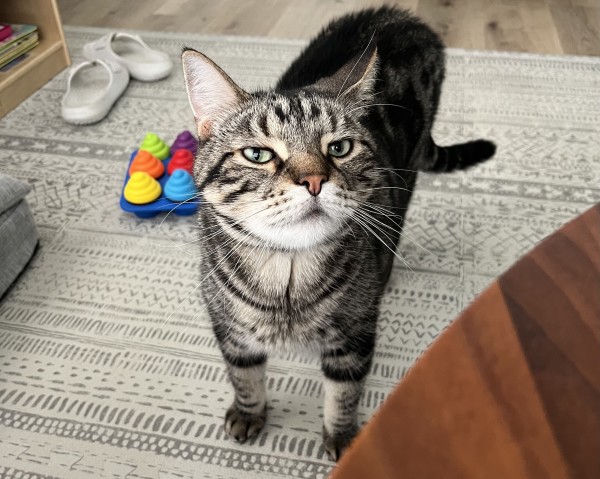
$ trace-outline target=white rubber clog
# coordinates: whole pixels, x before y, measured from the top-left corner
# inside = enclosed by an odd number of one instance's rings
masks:
[[[108,113],[116,101],[124,92],[129,82],[129,74],[127,70],[118,64],[98,60],[91,62],[84,62],[74,67],[69,74],[66,92],[62,100],[61,114],[67,122],[80,125],[95,123],[103,119]]]
[[[166,53],[151,48],[138,36],[125,33],[111,33],[85,45],[82,50],[84,55],[89,61],[99,59],[118,63],[128,70],[132,78],[147,82],[159,80],[168,76],[172,71],[173,63]]]

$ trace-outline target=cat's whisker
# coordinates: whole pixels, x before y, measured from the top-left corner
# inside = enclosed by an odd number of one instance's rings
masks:
[[[204,227],[201,229],[201,233],[205,234],[212,230],[217,230],[217,232],[203,237],[199,239],[192,242],[197,242],[201,239],[209,239],[220,234],[222,228],[222,224],[225,224],[231,226],[241,225],[242,222],[250,218],[255,215],[259,214],[267,210],[268,206],[259,210],[253,212],[237,220],[230,218],[224,218],[222,215],[219,219],[219,224],[214,225],[209,227]]]
[[[399,210],[406,211],[407,208],[397,207],[372,202],[358,199],[353,199],[355,202],[380,208],[383,211],[392,216],[402,218],[404,217],[389,210]]]
[[[391,212],[384,207],[379,205],[367,202],[358,202],[360,206],[359,207],[365,208],[369,211],[375,214],[381,215],[386,217],[396,225],[402,231],[404,231],[404,227],[393,218],[398,218],[399,221],[404,221],[404,217],[401,215],[395,214]]]
[[[403,221],[404,219],[402,216],[390,213],[385,210],[385,209],[370,205],[369,204],[359,203],[359,208],[363,208],[372,213],[383,216],[387,218],[397,226],[400,230],[404,230],[403,229],[402,225],[398,223],[394,218],[398,218],[399,221]]]
[[[367,201],[354,199],[354,201],[360,206],[366,207],[370,209],[375,210],[381,214],[390,217],[398,218],[403,221],[403,216],[392,212],[389,210],[387,205],[383,205]]]
[[[388,103],[374,103],[376,104],[371,104],[359,106],[352,109],[348,112],[351,113],[359,109],[368,108],[379,106],[388,106],[395,107],[406,110],[412,113],[412,110],[408,108],[401,105],[394,104]]]
[[[366,204],[376,206],[385,209],[388,213],[393,215],[396,216],[401,216],[394,213],[389,210],[400,210],[405,211],[408,209],[405,207],[399,207],[387,205],[359,199],[355,198],[351,198],[353,199],[351,200],[361,204]]]
[[[336,96],[336,101],[338,101],[346,84],[351,75],[354,71],[369,48],[375,36],[377,30],[374,29],[373,33],[367,45],[358,59],[355,63],[343,82]],[[347,90],[343,93],[345,93],[349,90]]]
[[[392,219],[390,219],[397,227],[398,225],[399,231],[390,226],[373,217],[363,210],[362,213],[370,217],[372,220],[398,234],[403,238],[410,242],[416,246],[434,257],[438,257],[437,255],[426,248],[420,244],[410,237],[400,225]]]
[[[384,236],[390,241],[390,243],[394,245],[394,249],[396,247],[396,243],[395,239],[390,237],[387,231],[383,230],[381,226],[377,225],[374,219],[363,211],[357,209],[356,213],[365,223],[374,228],[375,228]],[[398,234],[395,230],[394,232]]]
[[[378,167],[374,167],[374,169],[379,169],[389,171],[401,171],[408,172],[419,173],[419,171],[417,170],[408,169],[398,168],[390,168]]]
[[[374,228],[378,231],[383,234],[383,231],[379,228],[372,224],[370,224],[363,219],[362,219],[367,229],[378,241],[382,244],[407,268],[411,271],[414,272],[410,266],[407,260],[399,253],[395,247],[390,246],[383,240],[379,236],[376,232],[370,228]],[[384,236],[388,237],[387,235]]]
[[[263,203],[267,200],[261,198],[254,200],[248,200],[242,201],[238,198],[234,200],[236,201],[228,202],[222,202],[219,204],[228,206],[230,205],[234,205],[238,206],[241,205],[245,206],[254,204],[259,203]]]
[[[355,240],[357,239],[351,226],[350,220],[349,218],[343,221],[343,226],[346,228],[348,228],[352,235]]]
[[[216,225],[211,227],[202,229],[202,233],[215,229],[219,228],[219,230],[206,236],[201,237],[195,240],[177,245],[167,246],[162,246],[163,248],[167,248],[178,247],[192,244],[211,239],[216,236],[222,233],[222,225]],[[231,220],[227,222],[221,219],[224,223],[230,226],[234,226],[239,225],[244,221],[255,215],[260,213],[266,210],[268,208],[264,208],[250,214],[245,217],[238,220]]]
[[[364,100],[360,99],[359,99],[350,103],[345,106],[346,108],[351,110],[351,109],[356,107],[360,105],[364,105]],[[382,89],[380,91],[373,93],[372,96],[375,97],[380,94],[385,93]],[[384,81],[382,80],[374,80],[377,81]]]
[[[166,206],[173,206],[175,210],[176,209],[183,204],[190,203],[200,203],[200,199],[202,195],[201,193],[197,193],[190,198],[182,201],[175,201],[168,203],[166,203]]]
[[[201,195],[200,192],[189,199],[176,204],[164,217],[159,224],[156,231],[160,234],[161,233],[161,229],[164,223],[171,214],[179,207],[183,204],[190,202],[194,199],[198,199]],[[177,247],[175,241],[167,236],[167,235],[163,233],[163,236],[171,242],[173,246],[170,246],[181,250],[185,254],[192,256],[189,253]],[[158,248],[166,246],[157,243],[154,244],[150,242],[151,245]]]
[[[405,188],[394,186],[382,186],[380,187],[376,187],[359,190],[355,190],[358,192],[366,192],[384,189],[396,189],[409,192],[412,192],[412,190]]]
[[[397,258],[409,269],[412,271],[408,263],[395,249],[395,244],[393,248],[391,247],[376,234],[363,219],[360,219],[353,215],[353,220],[370,232],[375,238],[391,252]]]
[[[406,179],[401,175],[395,171],[385,168],[374,168],[375,170],[379,170],[386,171],[396,176],[403,181],[404,184],[407,189],[408,187],[408,185]]]

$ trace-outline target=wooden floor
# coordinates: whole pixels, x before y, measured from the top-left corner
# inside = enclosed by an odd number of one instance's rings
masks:
[[[64,24],[108,27],[116,29],[144,29],[148,30],[294,38],[310,38],[331,18],[363,7],[383,4],[383,1],[360,0],[119,0],[58,0]],[[559,54],[600,55],[600,0],[387,0],[387,4],[394,4],[410,9],[424,19],[443,37],[447,46],[474,49],[481,49]]]

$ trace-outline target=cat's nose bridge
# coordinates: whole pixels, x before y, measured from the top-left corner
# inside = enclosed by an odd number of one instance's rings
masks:
[[[293,177],[299,174],[305,175],[329,175],[329,166],[326,160],[319,155],[308,153],[302,153],[298,154],[292,154],[290,158],[286,162],[286,168]]]
[[[330,172],[330,167],[323,158],[313,154],[305,154],[293,155],[286,163],[286,169],[292,182],[299,185],[304,185],[312,196],[316,196],[321,192],[321,184],[329,180]]]

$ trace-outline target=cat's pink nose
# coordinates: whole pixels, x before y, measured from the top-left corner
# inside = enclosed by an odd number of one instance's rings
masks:
[[[322,183],[327,181],[328,177],[325,175],[308,175],[301,177],[298,183],[302,185],[305,185],[309,192],[313,196],[317,196],[321,191],[321,187]]]

